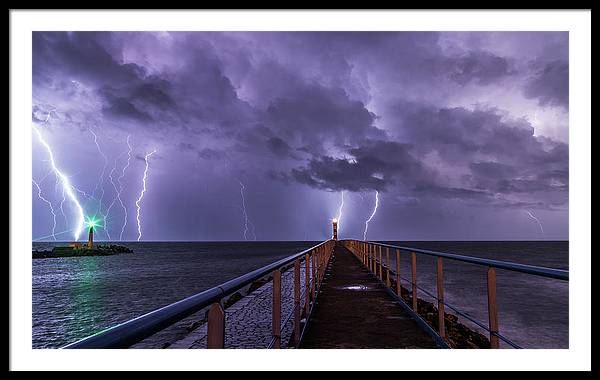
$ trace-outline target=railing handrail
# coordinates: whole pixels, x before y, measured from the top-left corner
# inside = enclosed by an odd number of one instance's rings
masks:
[[[371,241],[364,241],[365,243],[372,244],[395,249],[438,257],[479,265],[523,273],[544,277],[568,281],[569,279],[569,271],[565,270],[517,263],[492,259],[488,259],[470,256],[420,249],[416,248],[399,246]]]
[[[301,252],[289,256],[211,288],[143,315],[104,330],[65,346],[62,348],[126,348],[201,310],[209,306],[213,303],[253,282],[270,274],[274,271],[291,263],[330,241],[326,240]]]

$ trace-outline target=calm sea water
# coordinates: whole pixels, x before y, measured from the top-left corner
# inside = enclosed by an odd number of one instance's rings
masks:
[[[80,339],[98,331],[194,294],[316,244],[316,242],[247,242],[183,243],[179,242],[137,243],[120,243],[133,249],[135,253],[102,257],[36,259],[32,261],[33,348],[55,348]],[[568,283],[498,270],[499,331],[521,345],[538,348],[568,348]],[[568,269],[568,242],[403,242],[398,244],[555,268]],[[487,321],[486,274],[485,268],[445,260],[446,300],[481,321]],[[417,263],[419,284],[435,294],[435,268],[433,259],[419,256]],[[408,254],[401,257],[401,275],[409,277]],[[34,250],[49,247],[50,243],[33,243]]]

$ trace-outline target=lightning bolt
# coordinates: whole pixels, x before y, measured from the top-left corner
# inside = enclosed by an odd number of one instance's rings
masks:
[[[52,110],[50,111],[49,111],[45,120],[44,119],[44,123],[47,123],[49,120],[51,116],[51,113],[54,111]]]
[[[43,236],[33,239],[32,240],[33,242],[38,241],[40,241],[48,238],[66,234],[74,231],[74,229],[68,229],[70,230],[63,231],[49,235]]]
[[[130,136],[128,136],[126,141],[128,146],[128,153],[127,151],[128,156],[126,165],[123,167],[122,172],[117,181],[119,185],[120,191],[122,190],[122,185],[121,181],[124,177],[125,176],[125,172],[129,166],[130,164],[132,148],[130,144]],[[120,240],[122,240],[122,238],[125,228],[127,224],[128,215],[127,214],[127,208],[123,205],[125,204],[121,203],[122,206],[124,211],[124,220],[121,231],[120,236]]]
[[[35,131],[40,142],[45,148],[48,154],[48,155],[52,169],[57,177],[60,181],[63,187],[63,190],[66,194],[77,210],[78,218],[77,223],[74,229],[74,236],[75,240],[78,240],[81,231],[84,226],[84,212],[82,207],[73,191],[74,187],[70,183],[69,179],[60,171],[56,165],[51,147],[49,145],[44,139],[38,128],[32,125],[33,130]]]
[[[128,167],[130,163],[131,153],[132,149],[129,141],[130,137],[128,135],[127,140],[128,151],[126,152],[128,155],[127,163],[123,168],[121,174],[117,180],[118,186],[114,181],[113,174],[117,167],[117,163],[119,159],[125,152],[122,153],[115,159],[113,167],[109,175],[109,179],[114,189],[116,194],[108,208],[106,212],[106,218],[108,219],[110,211],[118,199],[120,205],[124,212],[124,223],[122,227],[120,236],[120,240],[122,240],[122,236],[124,231],[127,220],[127,209],[124,204],[122,200],[121,195],[123,189],[121,181],[125,174],[125,172]]]
[[[96,145],[98,153],[103,157],[104,164],[98,181],[94,189],[93,193],[94,197],[99,186],[100,187],[101,193],[98,204],[98,208],[97,212],[102,215],[104,220],[106,219],[106,215],[102,214],[101,210],[102,208],[102,201],[105,193],[104,188],[104,179],[106,168],[108,165],[108,160],[106,156],[102,151],[98,142],[98,138],[96,134],[92,128],[89,128],[90,133],[93,135],[95,145]],[[110,236],[108,232],[104,226],[105,233],[106,232],[110,241]]]
[[[67,218],[64,211],[64,204],[66,201],[66,196],[64,188],[62,190],[62,199],[60,205],[61,214],[65,220],[65,224],[68,224]],[[96,199],[84,191],[83,191],[73,186],[73,190],[79,193],[85,197],[89,199]]]
[[[66,215],[64,211],[64,204],[66,201],[66,196],[64,188],[62,190],[62,199],[60,203],[60,207],[61,215],[63,216],[66,226],[68,223],[68,221]]]
[[[114,160],[114,164],[109,174],[109,180],[115,192],[115,196],[106,211],[106,219],[110,218],[110,212],[112,208],[116,202],[120,197],[119,191],[115,183],[113,178],[113,174],[116,169],[118,160],[120,156],[120,155]]]
[[[341,232],[341,222],[342,214],[344,203],[344,191],[342,191],[341,194],[341,201],[340,206],[338,210],[338,214],[336,218],[338,223],[338,234],[340,230]]]
[[[137,241],[140,241],[142,234],[141,230],[140,213],[141,208],[140,204],[146,191],[146,182],[148,174],[148,170],[149,166],[148,159],[150,157],[157,152],[155,148],[153,151],[145,155],[144,159],[145,161],[145,168],[142,180],[143,185],[142,190],[138,198],[135,203],[137,208],[136,218],[137,222],[138,232],[138,236]]]
[[[250,225],[253,238],[254,242],[255,241],[257,240],[255,232],[255,227],[251,220],[249,220],[249,225]]]
[[[41,189],[38,183],[33,179],[32,180],[33,184],[37,187],[38,191],[38,198],[47,204],[49,208],[53,218],[53,222],[52,233],[51,235],[56,242],[56,237],[55,232],[57,223],[56,220],[56,215],[54,211],[54,209],[51,202],[45,198],[43,197]]]
[[[366,220],[365,224],[365,228],[363,238],[364,241],[366,241],[366,239],[369,223],[373,218],[375,215],[377,211],[379,201],[378,192],[377,190],[375,193],[375,203],[373,211],[369,218]]]
[[[535,220],[539,226],[542,233],[543,235],[544,231],[543,227],[542,225],[538,218],[533,215],[530,211],[526,210],[525,211],[531,219]]]
[[[244,220],[244,230],[243,234],[245,240],[248,240],[247,235],[249,231],[249,224],[252,225],[252,232],[254,239],[255,240],[256,240],[256,236],[254,232],[254,227],[248,216],[245,203],[245,198],[244,194],[245,186],[238,178],[238,181],[240,185],[240,192],[242,204],[242,212]]]

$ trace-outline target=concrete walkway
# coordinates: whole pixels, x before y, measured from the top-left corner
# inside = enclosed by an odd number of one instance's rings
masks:
[[[272,337],[272,282],[271,280],[225,310],[225,348],[236,349],[246,349],[267,348]],[[207,348],[207,324],[204,323],[184,338],[173,343],[169,348],[174,349],[196,349]],[[281,312],[282,318],[287,318],[293,310],[293,269],[282,273],[282,295]],[[290,319],[286,324],[282,322],[281,343],[282,348],[286,348],[294,329]],[[304,265],[301,265],[301,288],[304,289],[305,276]],[[304,292],[302,292],[301,305],[305,304]]]
[[[304,336],[301,348],[437,348],[432,338],[419,327],[402,307],[398,305],[386,291],[383,285],[373,277],[357,258],[339,243],[335,249],[332,259],[317,299],[317,303]]]

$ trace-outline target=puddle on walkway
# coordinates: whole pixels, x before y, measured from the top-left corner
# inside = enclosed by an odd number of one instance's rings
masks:
[[[351,285],[343,286],[339,287],[335,287],[336,289],[345,290],[358,291],[362,291],[373,290],[373,288],[369,286],[365,285],[353,285],[355,284]]]

